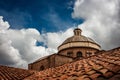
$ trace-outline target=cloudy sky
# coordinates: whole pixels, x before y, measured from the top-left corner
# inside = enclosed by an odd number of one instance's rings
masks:
[[[98,43],[101,45],[102,49],[108,50],[109,49],[115,48],[120,46],[120,0],[28,0],[30,1],[24,0],[1,0],[0,3],[0,64],[5,65],[23,68],[27,68],[27,64],[32,62],[44,56],[46,56],[57,52],[57,47],[67,38],[73,35],[73,30],[76,26],[77,27],[81,28],[83,32],[82,34],[93,39]]]

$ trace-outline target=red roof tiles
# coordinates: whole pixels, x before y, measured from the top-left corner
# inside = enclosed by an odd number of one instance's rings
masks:
[[[101,54],[96,55],[85,59],[83,59],[70,63],[54,68],[50,68],[46,70],[39,72],[39,74],[37,73],[25,79],[27,79],[34,80],[32,79],[39,80],[119,80],[120,78],[120,48],[116,48],[118,49],[114,49],[109,51],[104,52]]]
[[[35,73],[34,71],[30,71],[29,69],[29,71],[24,69],[15,68],[4,66],[0,66],[0,80],[21,80]]]
[[[85,59],[81,59],[73,62],[72,63],[68,63],[58,67],[54,68],[50,68],[43,71],[38,72],[27,70],[15,68],[8,67],[4,66],[0,66],[0,80],[22,80],[20,79],[29,80],[120,80],[120,48],[117,48],[112,50],[103,52],[100,54],[95,55],[91,57]]]

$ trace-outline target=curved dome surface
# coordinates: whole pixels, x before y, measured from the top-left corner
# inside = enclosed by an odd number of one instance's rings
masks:
[[[82,30],[81,32],[81,29],[78,28],[74,30],[74,36],[71,37],[66,39],[58,48],[58,51],[68,48],[73,47],[88,47],[93,48],[99,50],[100,50],[100,45],[95,42],[95,41],[88,37],[86,37],[82,35],[81,34]]]
[[[64,44],[74,42],[79,42],[86,41],[95,43],[95,41],[88,37],[82,36],[83,35],[79,36],[73,36],[65,40],[62,44]]]

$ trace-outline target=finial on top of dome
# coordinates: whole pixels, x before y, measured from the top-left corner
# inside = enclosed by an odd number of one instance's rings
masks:
[[[78,28],[74,29],[74,35],[76,36],[80,36],[82,31],[81,29],[77,27]]]

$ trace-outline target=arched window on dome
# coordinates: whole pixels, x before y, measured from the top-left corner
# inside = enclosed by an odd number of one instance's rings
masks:
[[[40,71],[43,70],[44,70],[44,66],[43,65],[40,67]]]
[[[82,52],[80,51],[77,52],[77,57],[82,57]]]
[[[67,56],[71,56],[72,57],[73,56],[73,52],[67,52]]]

